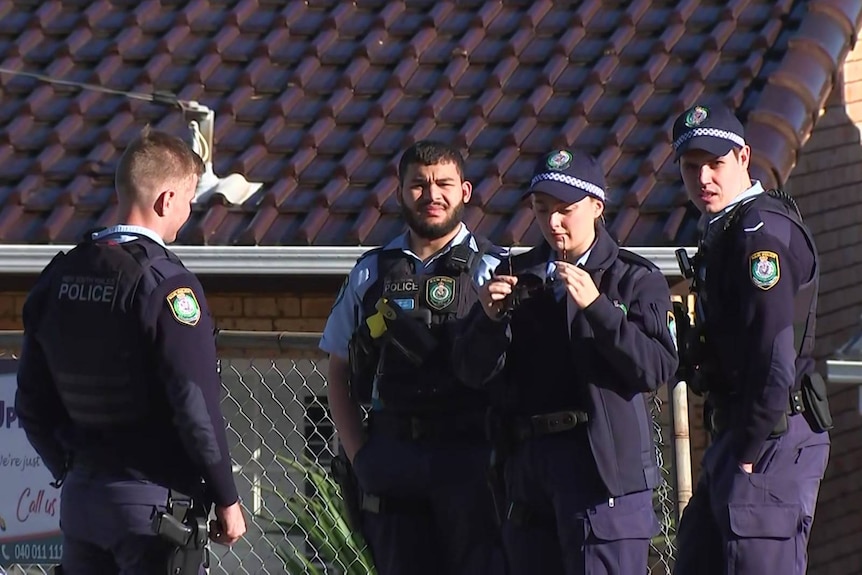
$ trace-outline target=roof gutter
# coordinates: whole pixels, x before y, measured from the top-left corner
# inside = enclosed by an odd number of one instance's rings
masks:
[[[859,413],[862,414],[862,360],[830,359],[826,361],[827,367],[827,379],[829,384],[846,385],[857,386],[858,391],[857,408]]]
[[[192,272],[202,275],[346,275],[361,255],[372,247],[344,246],[191,246],[175,245],[170,248]],[[10,244],[0,246],[0,274],[38,274],[47,265],[57,252],[72,249],[72,245],[38,245]],[[680,276],[673,247],[626,247],[629,249],[656,264],[665,276]],[[521,253],[530,248],[518,247],[513,249],[513,254]],[[694,254],[695,248],[687,247],[690,256]]]

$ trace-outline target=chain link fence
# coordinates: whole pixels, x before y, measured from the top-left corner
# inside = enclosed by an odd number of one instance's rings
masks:
[[[239,493],[247,511],[248,531],[244,538],[231,548],[212,544],[210,574],[311,574],[365,575],[373,573],[370,558],[360,539],[349,532],[340,511],[336,488],[328,473],[330,461],[337,448],[336,432],[328,411],[326,395],[327,359],[316,348],[320,334],[222,331],[218,335],[221,378],[224,390],[223,407]],[[663,526],[660,534],[651,542],[650,575],[670,575],[673,562],[676,516],[670,446],[666,438],[671,437],[666,388],[648,398],[655,434],[658,460],[665,479],[655,494],[655,508]],[[52,572],[49,566],[12,565],[5,572],[17,575]],[[21,332],[7,333],[0,343],[10,353],[19,348]]]

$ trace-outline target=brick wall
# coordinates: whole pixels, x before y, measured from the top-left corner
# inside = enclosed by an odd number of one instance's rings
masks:
[[[322,331],[334,300],[335,291],[314,293],[240,293],[208,292],[207,298],[219,329],[262,331]],[[0,330],[21,329],[21,309],[27,293],[21,292],[0,292]]]
[[[817,355],[824,360],[859,328],[862,310],[862,200],[862,148],[859,129],[862,124],[862,49],[857,48],[847,59],[841,81],[837,84],[812,135],[806,144],[786,187],[797,200],[804,216],[814,233],[822,259],[822,269],[817,328]],[[831,458],[821,492],[810,547],[810,574],[862,574],[862,420],[858,412],[857,390],[833,385],[830,389],[830,402],[835,420]]]

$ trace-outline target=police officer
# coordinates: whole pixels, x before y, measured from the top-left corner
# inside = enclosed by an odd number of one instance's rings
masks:
[[[455,148],[437,141],[420,141],[406,150],[400,159],[397,201],[409,229],[381,248],[367,252],[352,269],[327,321],[319,347],[329,354],[328,389],[330,408],[344,452],[354,468],[361,491],[361,529],[380,575],[500,574],[502,559],[486,477],[490,449],[483,430],[487,394],[465,388],[455,380],[450,361],[452,325],[469,310],[476,298],[475,283],[482,283],[499,262],[503,252],[469,231],[461,221],[464,207],[471,197],[472,184],[464,179],[464,159]],[[360,405],[370,405],[367,432],[363,429]]]
[[[764,191],[761,183],[749,177],[750,150],[741,123],[726,106],[701,102],[679,115],[673,126],[673,142],[686,192],[702,213],[703,237],[695,260],[694,285],[697,295],[695,339],[683,348],[681,363],[690,368],[694,390],[707,395],[707,425],[713,440],[703,456],[701,477],[680,522],[677,538],[678,556],[674,572],[679,575],[733,573],[737,575],[775,573],[802,575],[806,572],[806,549],[820,483],[828,460],[830,421],[823,380],[813,369],[814,325],[819,267],[814,241],[790,196],[774,190]]]
[[[164,244],[173,241],[190,214],[191,203],[204,164],[181,139],[146,128],[123,152],[115,174],[121,225],[93,233],[66,254],[58,254],[39,277],[23,308],[24,340],[18,375],[16,410],[26,434],[58,484],[62,483],[60,520],[63,537],[62,570],[66,575],[141,574],[166,573],[171,562],[184,561],[175,544],[153,532],[154,513],[170,511],[178,523],[205,525],[210,502],[214,503],[217,520],[211,524],[210,537],[221,544],[233,544],[246,530],[234,482],[221,407],[213,324],[200,283]],[[199,533],[193,552],[202,560],[206,538]],[[204,572],[199,563],[183,573]],[[187,518],[175,513],[192,505]],[[169,492],[175,504],[168,510]]]
[[[544,243],[498,267],[498,274],[479,291],[480,302],[470,313],[456,342],[454,359],[459,377],[475,386],[492,386],[496,416],[491,419],[497,437],[495,456],[505,457],[506,518],[503,539],[513,574],[645,574],[650,540],[660,529],[652,504],[652,491],[660,482],[650,418],[644,395],[668,381],[677,367],[669,286],[660,271],[648,260],[618,247],[602,223],[607,191],[602,170],[593,158],[577,151],[554,150],[539,161],[528,192]]]

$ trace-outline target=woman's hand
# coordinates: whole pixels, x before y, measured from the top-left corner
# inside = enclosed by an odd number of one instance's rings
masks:
[[[555,262],[556,268],[556,277],[565,284],[569,296],[580,309],[584,309],[594,302],[599,296],[599,292],[589,273],[573,264],[562,261]]]

